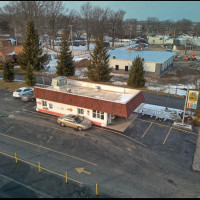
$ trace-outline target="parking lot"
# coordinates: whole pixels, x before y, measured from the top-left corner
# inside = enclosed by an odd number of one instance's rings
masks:
[[[56,117],[36,112],[34,108],[36,102],[23,102],[19,99],[13,98],[11,92],[0,90],[0,123],[1,151],[6,151],[14,153],[17,150],[24,160],[30,160],[36,164],[39,159],[43,165],[58,173],[63,172],[68,168],[71,178],[83,183],[92,183],[92,189],[96,181],[102,186],[101,191],[107,191],[107,195],[120,197],[133,197],[140,197],[144,196],[149,197],[160,197],[160,192],[166,190],[163,195],[169,194],[176,197],[181,195],[195,197],[199,194],[197,189],[199,186],[200,176],[194,173],[191,169],[196,143],[197,135],[196,130],[192,132],[171,128],[172,122],[168,121],[164,122],[157,121],[147,116],[138,116],[137,118],[124,133],[108,130],[98,127],[94,127],[87,131],[76,131],[71,128],[59,126],[56,121]],[[82,167],[92,174],[78,174],[74,170],[75,167]],[[176,183],[176,187],[172,187],[172,182]],[[190,195],[187,191],[193,191]],[[142,189],[139,184],[142,184]]]
[[[135,121],[125,132],[126,135],[130,136],[139,141],[147,145],[151,149],[157,152],[162,155],[166,158],[169,158],[180,165],[184,166],[186,168],[190,169],[193,161],[193,157],[196,147],[197,133],[189,131],[180,129],[172,128],[170,120],[165,123],[160,122],[149,117],[145,116],[146,117],[138,117]]]
[[[148,148],[157,152],[158,152],[167,158],[169,157],[181,165],[185,167],[190,168],[192,164],[194,151],[196,146],[197,134],[198,134],[195,128],[193,132],[172,128],[172,121],[161,122],[151,118],[148,116],[144,116],[138,115],[137,119],[128,127],[124,133],[120,134],[121,136],[125,135],[135,140],[135,144],[142,144]],[[13,98],[11,92],[1,91],[2,96],[1,102],[5,102],[1,105],[8,105],[1,108],[1,115],[6,112],[11,111],[17,113],[23,111],[24,116],[35,118],[42,117],[48,121],[53,122],[53,125],[56,125],[56,117],[47,115],[42,113],[36,113],[34,107],[36,102],[23,102],[19,99]],[[118,132],[114,131],[110,131],[110,134],[118,134]],[[99,127],[94,127],[90,131],[91,133]],[[73,129],[65,127],[65,129],[71,130],[73,133]],[[76,130],[74,134],[79,134]],[[101,131],[104,130],[100,127]],[[104,131],[109,131],[108,129]]]

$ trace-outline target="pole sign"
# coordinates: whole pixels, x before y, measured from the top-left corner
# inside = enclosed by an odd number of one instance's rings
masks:
[[[199,94],[199,91],[189,90],[188,95],[188,96],[187,100],[188,98],[187,103],[187,108],[194,109],[198,108],[197,107],[198,98]]]

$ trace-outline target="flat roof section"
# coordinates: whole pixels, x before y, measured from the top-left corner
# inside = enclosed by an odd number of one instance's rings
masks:
[[[85,87],[75,86],[77,85],[66,84],[68,85],[65,85],[59,89],[55,89],[52,85],[44,89],[49,90],[71,94],[79,96],[87,97],[95,99],[98,99],[106,101],[118,103],[125,104],[142,91],[138,90],[135,90],[135,94],[132,94],[120,93],[99,89],[99,90],[97,89]],[[71,92],[69,92],[69,89],[71,89]]]
[[[110,54],[110,59],[113,59],[113,56],[115,56],[115,59],[128,60],[133,60],[137,57],[140,56],[138,57],[144,58],[144,62],[150,62],[163,63],[175,55],[175,52],[170,52],[164,51],[166,52],[154,51],[137,51],[131,50],[117,49],[113,49],[115,50],[110,50],[109,49],[108,54]]]

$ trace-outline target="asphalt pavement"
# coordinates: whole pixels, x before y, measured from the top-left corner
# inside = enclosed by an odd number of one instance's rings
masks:
[[[62,127],[57,124],[55,117],[36,112],[32,112],[36,102],[23,102],[12,97],[12,93],[4,90],[0,90],[0,151],[12,155],[16,152],[18,158],[28,161],[37,165],[39,160],[42,167],[50,171],[43,170],[39,175],[37,167],[22,165],[20,161],[16,166],[14,158],[11,158],[7,161],[1,162],[6,157],[0,153],[0,172],[2,178],[0,182],[2,191],[2,197],[14,196],[19,191],[18,197],[24,196],[31,197],[95,197],[95,184],[98,183],[99,191],[99,197],[149,197],[154,198],[158,197],[162,198],[167,197],[195,197],[200,196],[199,188],[200,186],[200,176],[191,170],[191,166],[197,134],[171,128],[170,121],[160,122],[147,116],[139,117],[134,121],[124,134],[121,134],[95,127],[87,131],[76,131],[68,127]],[[74,188],[67,190],[64,178],[63,177],[66,170]],[[82,168],[82,173],[79,173],[75,168]],[[82,183],[80,187],[78,182]],[[26,193],[30,191],[30,195]]]
[[[40,174],[38,169],[20,161],[16,164],[14,159],[8,157],[0,154],[0,194],[0,198],[61,198],[65,197],[72,198],[87,198],[96,197],[95,192],[95,188],[92,192],[87,186],[83,186],[79,184],[74,183],[70,181],[67,183],[65,182],[65,178],[60,177],[42,170]],[[109,195],[104,196],[99,197],[109,197]]]

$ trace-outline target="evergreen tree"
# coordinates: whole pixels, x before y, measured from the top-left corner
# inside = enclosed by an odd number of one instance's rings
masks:
[[[26,74],[24,78],[26,84],[30,86],[34,86],[36,83],[36,78],[34,74],[33,73],[32,68],[29,62],[26,69]]]
[[[47,54],[42,55],[43,53],[40,41],[39,40],[39,36],[37,31],[35,28],[34,22],[33,21],[29,21],[26,26],[27,28],[26,36],[24,41],[23,44],[23,49],[22,53],[19,54],[19,60],[18,58],[19,63],[21,66],[21,68],[25,70],[29,62],[34,69],[38,71],[41,69],[43,69],[48,60],[48,58]]]
[[[56,73],[60,76],[73,76],[75,72],[75,67],[71,50],[70,50],[68,41],[66,40],[66,36],[64,33],[63,36],[60,51],[60,56],[59,54],[58,59],[57,71]]]
[[[145,85],[144,71],[143,66],[142,59],[139,57],[137,57],[132,63],[131,69],[129,73],[129,77],[127,83],[130,87],[144,87]]]
[[[101,36],[96,40],[95,44],[95,48],[93,52],[93,54],[91,54],[91,58],[90,63],[87,68],[88,69],[88,73],[87,74],[90,80],[91,79],[93,81],[109,81],[111,77],[110,72],[111,74],[112,69],[110,68],[109,67],[109,54],[106,52],[108,51],[105,46],[104,43],[103,36]]]
[[[11,63],[7,62],[5,62],[3,66],[3,80],[8,82],[9,81],[13,81],[15,77],[14,68],[14,67]]]

